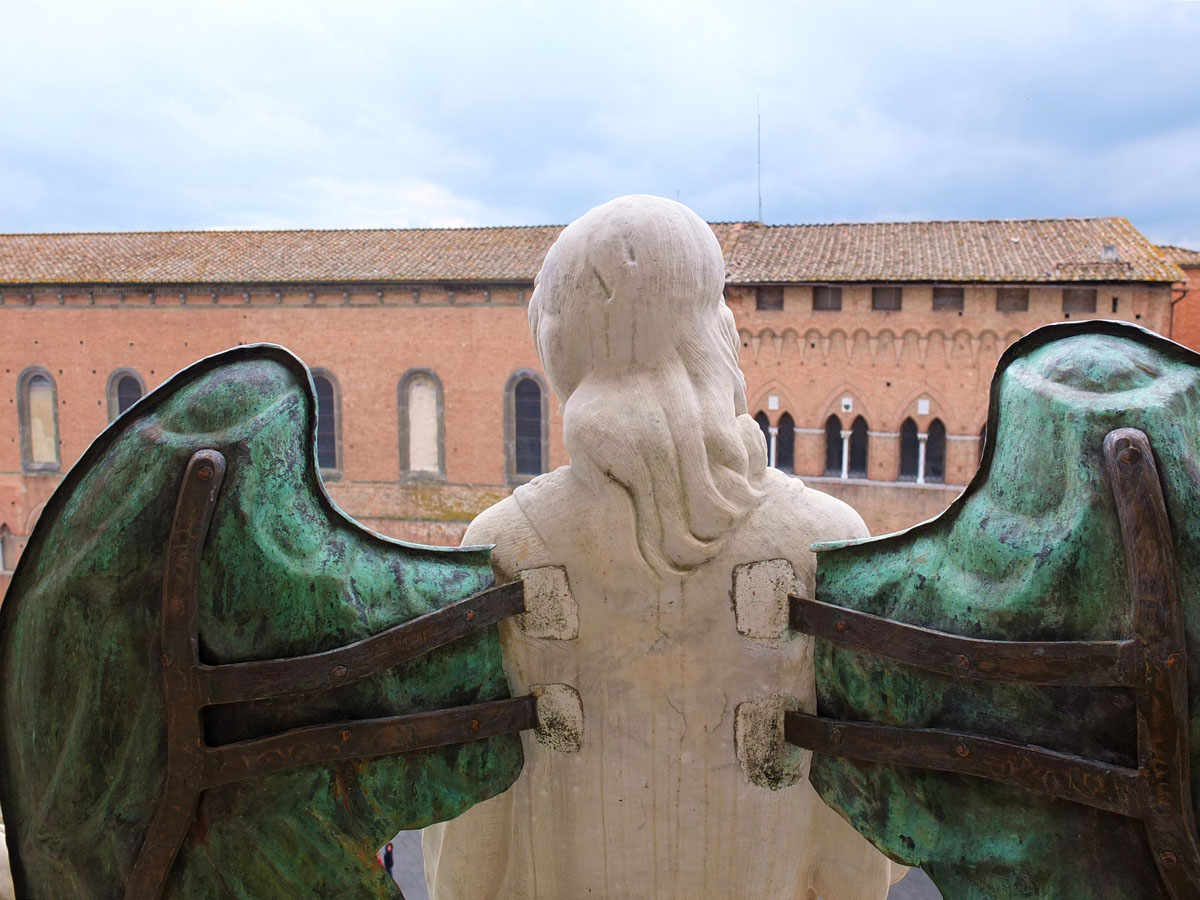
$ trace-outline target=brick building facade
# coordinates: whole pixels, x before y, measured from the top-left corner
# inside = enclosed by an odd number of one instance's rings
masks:
[[[1190,250],[1172,246],[1161,246],[1159,249],[1165,258],[1179,268],[1183,275],[1183,281],[1177,284],[1172,299],[1172,322],[1170,335],[1173,339],[1190,347],[1200,349],[1200,251]]]
[[[5,348],[0,388],[9,408],[0,425],[0,588],[60,476],[119,411],[183,366],[232,345],[266,341],[286,345],[314,368],[322,416],[319,451],[331,495],[350,514],[381,533],[426,543],[456,543],[472,517],[533,474],[566,463],[558,406],[546,388],[527,328],[526,307],[535,274],[559,227],[364,231],[212,232],[0,236],[0,320]],[[726,255],[728,301],[739,326],[750,407],[762,426],[775,464],[852,503],[876,534],[913,524],[942,510],[976,469],[991,371],[1004,348],[1033,327],[1067,318],[1114,317],[1169,334],[1181,271],[1122,218],[874,225],[768,226],[744,222],[713,225]]]

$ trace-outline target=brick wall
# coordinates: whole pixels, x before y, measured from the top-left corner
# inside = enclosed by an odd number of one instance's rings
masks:
[[[1171,334],[1172,339],[1200,351],[1200,266],[1182,267],[1187,279],[1174,294],[1178,298],[1181,292],[1187,292],[1174,306]]]
[[[287,345],[308,364],[331,372],[341,390],[340,476],[328,484],[335,501],[367,526],[390,536],[437,544],[457,543],[470,518],[505,495],[504,400],[505,383],[517,369],[541,370],[526,325],[529,284],[458,288],[444,285],[387,286],[361,284],[342,287],[271,286],[112,288],[0,287],[0,322],[6,351],[0,376],[0,402],[9,408],[0,419],[0,529],[9,569],[60,475],[23,472],[16,400],[18,379],[29,366],[43,367],[55,380],[63,472],[109,422],[106,386],[114,369],[133,369],[151,390],[179,369],[206,355],[240,344],[266,341]],[[906,285],[901,311],[872,310],[870,285],[846,285],[839,311],[813,311],[810,286],[786,286],[782,311],[756,310],[754,288],[730,287],[728,301],[738,323],[751,413],[764,410],[773,426],[786,411],[794,418],[796,472],[859,508],[875,534],[905,527],[940,511],[975,470],[991,374],[1002,349],[1030,328],[1064,319],[1058,287],[1032,287],[1028,312],[1004,313],[995,310],[995,285],[967,286],[962,310],[932,310],[932,285]],[[397,389],[401,375],[415,366],[436,371],[443,388],[446,477],[436,482],[409,482],[400,470]],[[920,486],[899,481],[899,426],[910,415],[923,432],[938,418],[947,430],[945,485]],[[874,483],[821,478],[825,466],[823,424],[831,413],[840,416],[846,429],[859,414],[869,423],[868,477]],[[1168,287],[1100,286],[1098,314],[1167,331],[1170,313]],[[566,463],[557,400],[548,402],[550,467]],[[853,410],[842,413],[842,398],[850,398]]]

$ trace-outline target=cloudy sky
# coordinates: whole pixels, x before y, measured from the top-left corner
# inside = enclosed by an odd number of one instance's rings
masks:
[[[677,197],[711,220],[757,219],[756,104],[761,106],[763,219],[770,223],[1123,215],[1154,240],[1200,248],[1200,1],[1168,0],[943,3],[657,0],[459,2],[243,0],[180,4],[135,0],[10,2],[0,17],[6,39],[0,91],[0,231],[423,226],[563,223],[612,196],[638,191]]]

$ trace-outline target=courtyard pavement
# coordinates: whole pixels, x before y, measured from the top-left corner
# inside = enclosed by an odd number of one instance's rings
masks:
[[[393,874],[406,900],[429,900],[425,886],[420,845],[420,832],[401,832],[393,842],[394,862]],[[888,896],[888,900],[941,900],[941,895],[925,874],[919,870],[913,870],[906,879],[894,886]]]

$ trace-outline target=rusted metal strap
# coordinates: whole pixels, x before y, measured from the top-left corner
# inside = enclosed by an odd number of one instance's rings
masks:
[[[391,755],[435,748],[531,729],[537,726],[536,701],[532,695],[423,713],[294,729],[265,737],[206,749],[201,780],[205,787],[213,787],[301,766]]]
[[[228,745],[208,746],[201,715],[205,706],[296,694],[350,683],[412,659],[485,628],[524,609],[521,582],[494,588],[342,648],[288,659],[210,666],[200,664],[198,649],[198,586],[200,556],[225,472],[225,458],[215,450],[201,450],[191,457],[180,490],[164,563],[161,637],[166,726],[167,769],[163,791],[126,887],[125,900],[156,900],[162,895],[204,789],[296,767],[419,751],[520,731],[537,726],[536,700],[528,696],[428,712],[300,728]]]
[[[1133,639],[1113,642],[997,642],[965,638],[897,622],[811,600],[792,597],[791,627],[847,647],[928,671],[965,678],[1025,684],[1087,686],[1121,685],[1133,689],[1137,711],[1138,769],[1130,769],[1020,743],[968,733],[834,720],[795,712],[785,713],[785,735],[791,743],[829,756],[976,776],[1141,820],[1161,878],[1173,900],[1200,900],[1200,850],[1191,798],[1187,662],[1184,625],[1171,530],[1162,488],[1148,436],[1134,428],[1110,431],[1104,442],[1104,460],[1119,519],[1133,605]]]
[[[1093,642],[1071,641],[1008,641],[973,639],[903,623],[807,598],[791,596],[790,623],[791,629],[828,640],[844,648],[856,650],[941,674],[980,680],[1066,686],[1131,686],[1138,656],[1133,640]]]
[[[1138,770],[1100,763],[1096,761],[1035,746],[963,732],[838,721],[797,712],[785,712],[785,736],[789,742],[829,756],[845,756],[860,762],[884,763],[980,777],[1127,816],[1136,815],[1138,800]]]
[[[517,581],[498,586],[446,606],[352,644],[328,651],[289,658],[200,667],[201,689],[206,703],[216,705],[338,687],[372,675],[384,668],[402,664],[525,611],[522,581]]]
[[[1197,838],[1191,791],[1186,639],[1172,535],[1160,478],[1149,440],[1143,432],[1128,427],[1109,432],[1104,443],[1104,459],[1117,507],[1133,603],[1134,634],[1142,656],[1134,685],[1137,714],[1138,751],[1143,791],[1142,818],[1159,873],[1175,900],[1200,898],[1200,842]]]
[[[177,500],[164,567],[161,632],[163,683],[165,699],[167,769],[163,792],[126,886],[126,900],[155,900],[160,897],[192,820],[201,790],[200,771],[204,741],[201,709],[193,673],[198,660],[196,584],[199,576],[200,554],[226,468],[225,456],[214,450],[202,450],[191,456]]]

